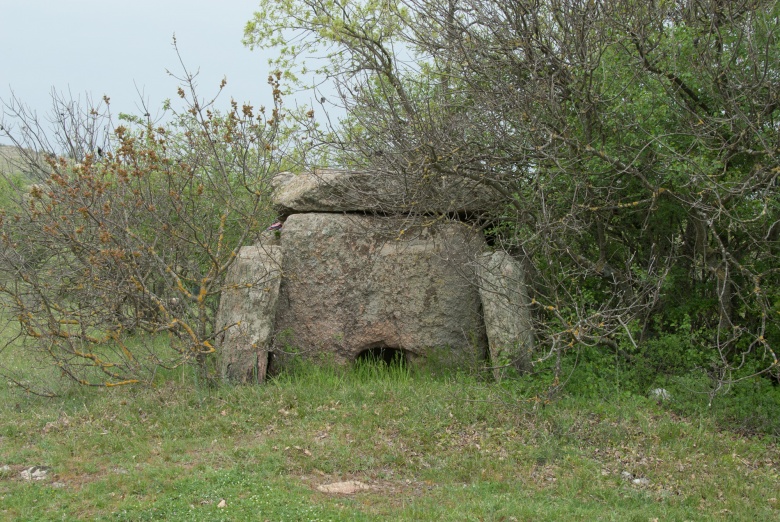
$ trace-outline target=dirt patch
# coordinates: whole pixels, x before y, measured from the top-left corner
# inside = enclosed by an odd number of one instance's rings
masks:
[[[324,493],[333,494],[342,494],[347,495],[356,493],[362,491],[373,489],[372,486],[356,480],[351,480],[345,481],[324,484],[317,486],[317,490]]]
[[[382,496],[391,499],[395,497],[409,498],[411,496],[421,495],[437,487],[432,482],[397,478],[379,478],[375,476],[349,476],[328,474],[315,470],[316,475],[307,475],[299,477],[307,486],[322,493],[338,495],[349,495],[362,493]]]

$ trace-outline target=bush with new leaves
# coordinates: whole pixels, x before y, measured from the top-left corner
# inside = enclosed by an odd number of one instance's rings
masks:
[[[274,103],[270,110],[232,103],[229,111],[221,112],[197,97],[192,76],[187,73],[178,92],[185,109],[177,112],[168,105],[170,123],[156,126],[149,118],[122,116],[122,124],[114,127],[107,98],[98,106],[83,107],[61,98],[55,98],[55,107],[68,107],[72,118],[93,123],[87,136],[71,132],[87,125],[60,126],[59,142],[79,141],[78,146],[62,151],[48,150],[44,165],[37,161],[20,166],[35,180],[15,193],[14,201],[0,211],[0,291],[6,312],[2,318],[16,323],[23,347],[36,353],[67,376],[86,385],[107,386],[150,381],[159,367],[169,368],[195,362],[201,374],[209,377],[209,356],[214,354],[215,314],[225,275],[242,245],[252,242],[272,218],[268,197],[268,180],[278,169],[289,134],[282,138],[284,116],[277,75],[269,77]],[[50,131],[19,109],[2,128],[26,150],[42,143]],[[21,124],[27,134],[13,134],[13,120]],[[16,102],[6,108],[24,108]],[[44,383],[22,383],[30,387]]]

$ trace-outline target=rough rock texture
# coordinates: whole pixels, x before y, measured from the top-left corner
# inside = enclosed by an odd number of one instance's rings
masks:
[[[337,363],[349,363],[366,353],[389,362],[400,351],[410,361],[435,355],[442,363],[454,365],[472,364],[490,352],[495,377],[500,380],[510,365],[521,371],[528,370],[534,341],[530,311],[521,266],[504,252],[486,253],[487,246],[483,234],[468,225],[442,216],[485,220],[493,209],[495,197],[488,188],[470,181],[434,177],[418,182],[375,173],[322,170],[301,174],[282,173],[273,180],[274,202],[284,224],[280,231],[267,233],[256,246],[243,248],[230,273],[218,315],[218,327],[226,329],[217,340],[222,352],[222,376],[238,382],[262,381],[268,369],[268,353],[274,353],[274,366],[284,367],[291,352],[316,359],[323,357]]]
[[[362,211],[403,214],[414,213],[477,213],[488,212],[494,209],[495,195],[487,187],[466,179],[433,178],[425,181],[407,179],[383,174],[325,169],[319,169],[314,172],[295,174],[287,172],[280,174],[273,179],[274,193],[273,202],[280,214],[286,215],[296,212],[341,212]]]
[[[439,223],[426,218],[411,219],[317,213],[291,215],[287,220],[281,233],[281,242],[285,251],[283,266],[284,276],[276,315],[277,347],[280,353],[295,347],[306,355],[326,353],[337,362],[351,362],[364,350],[375,348],[395,348],[412,355],[426,355],[431,348],[449,347],[453,357],[479,358],[486,348],[474,263],[485,246],[484,238],[465,224],[450,222]]]
[[[534,340],[531,317],[523,270],[520,264],[503,251],[482,254],[478,272],[480,281],[479,292],[482,301],[484,321],[488,337],[491,363],[494,367],[494,377],[499,381],[505,371],[504,365],[510,365],[522,372],[530,370],[530,356],[533,348]]]
[[[217,328],[224,331],[218,341],[221,347],[222,378],[243,383],[250,382],[262,382],[265,378],[268,360],[268,354],[274,331],[274,321],[280,286],[283,255],[281,247],[272,245],[257,245],[242,247],[227,276],[226,287],[223,291],[217,318]]]

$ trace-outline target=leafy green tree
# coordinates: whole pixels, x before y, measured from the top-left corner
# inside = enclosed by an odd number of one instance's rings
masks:
[[[689,0],[685,2],[620,0],[406,0],[399,3],[376,0],[266,0],[246,27],[245,40],[249,46],[279,48],[279,63],[294,83],[314,70],[332,81],[348,114],[340,126],[321,133],[322,144],[335,144],[341,164],[421,183],[444,179],[477,181],[500,196],[495,213],[479,217],[493,226],[498,247],[507,249],[527,265],[536,310],[540,368],[552,360],[558,386],[561,355],[583,346],[604,347],[632,364],[646,366],[648,375],[701,370],[712,376],[713,392],[754,373],[778,373],[776,346],[780,342],[777,262],[780,209],[778,205],[778,95],[780,84],[779,3],[769,0]],[[304,63],[307,56],[319,57],[319,64]]]

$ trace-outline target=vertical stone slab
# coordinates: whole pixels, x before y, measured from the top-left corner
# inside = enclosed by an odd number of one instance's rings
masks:
[[[266,376],[269,348],[273,338],[275,318],[279,293],[283,255],[281,247],[270,245],[254,245],[241,248],[237,258],[227,274],[226,286],[222,293],[217,319],[217,330],[222,332],[217,339],[221,357],[221,368],[222,378],[240,383],[263,382]]]
[[[412,356],[425,356],[435,349],[447,348],[452,360],[479,360],[486,349],[474,263],[486,245],[483,236],[464,224],[451,222],[435,223],[426,218],[401,218],[325,213],[291,214],[281,233],[281,242],[285,250],[284,274],[277,315],[277,341],[280,353],[294,347],[307,357],[325,353],[338,363],[352,362],[365,349],[379,346],[401,350]]]
[[[513,367],[522,372],[529,371],[534,342],[534,338],[530,307],[522,266],[504,251],[483,254],[478,271],[480,282],[479,292],[482,303],[484,321],[487,333],[491,362],[495,379],[500,380],[506,372],[506,367]]]

